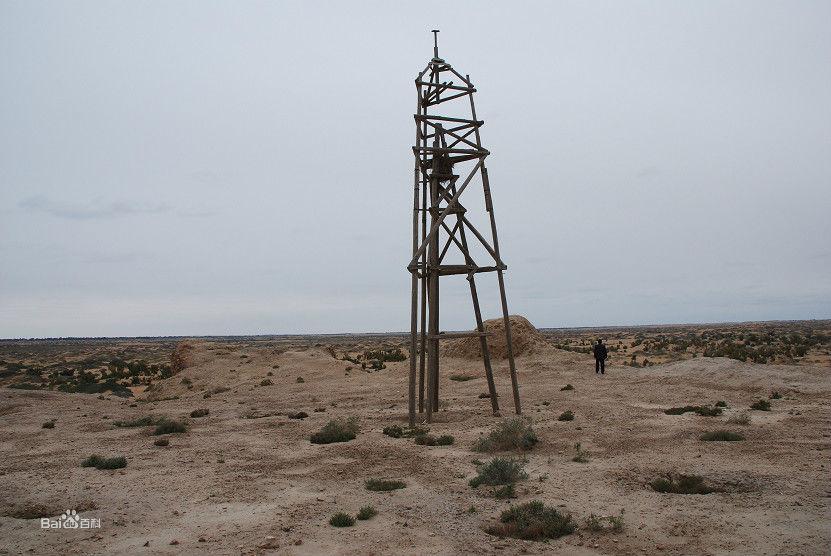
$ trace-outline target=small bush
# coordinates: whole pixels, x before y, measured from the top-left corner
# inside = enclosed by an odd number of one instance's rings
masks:
[[[49,429],[53,429],[55,426],[55,421],[47,421],[42,424],[42,428]]]
[[[359,430],[358,421],[356,417],[349,417],[348,419],[340,418],[331,420],[318,432],[311,435],[310,441],[315,444],[325,444],[349,441],[355,439]]]
[[[769,401],[764,399],[760,399],[752,404],[751,404],[750,408],[754,410],[765,411],[770,411],[771,405]]]
[[[377,515],[377,510],[372,506],[364,506],[360,508],[360,509],[357,515],[357,520],[368,520]]]
[[[608,531],[619,532],[623,530],[625,525],[623,515],[623,510],[619,516],[598,516],[592,513],[586,520],[585,528],[590,531],[596,533],[604,532]]]
[[[403,430],[401,426],[397,425],[393,425],[384,428],[382,433],[393,438],[401,438],[403,435]]]
[[[717,431],[705,432],[698,438],[703,441],[740,441],[745,440],[745,437],[741,434],[725,430],[715,430]]]
[[[304,377],[298,376],[296,380],[296,383],[305,383]]]
[[[129,428],[136,427],[152,426],[157,424],[158,419],[152,416],[146,416],[135,419],[126,421],[115,421],[114,424],[117,427],[125,427]]]
[[[436,445],[436,438],[433,436],[428,434],[424,434],[415,437],[414,442],[415,444],[420,445],[432,446]]]
[[[527,461],[511,458],[493,458],[490,462],[478,466],[477,472],[477,476],[468,482],[471,487],[475,488],[482,484],[491,486],[508,485],[529,478],[524,469]]]
[[[714,405],[719,408],[726,408],[727,406],[727,405],[726,401],[720,400],[721,401],[717,401]]]
[[[456,439],[451,435],[440,435],[436,440],[436,445],[443,446],[448,445],[452,445]]]
[[[373,478],[365,481],[365,489],[372,491],[378,491],[385,492],[398,489],[402,489],[406,487],[406,483],[402,481],[398,480],[377,479]]]
[[[481,438],[473,445],[473,450],[480,452],[514,451],[529,450],[539,441],[532,427],[529,419],[520,417],[515,417],[502,420],[493,427],[487,436]]]
[[[774,391],[769,395],[769,399],[780,399],[783,397],[778,391]]]
[[[514,482],[493,490],[493,496],[497,499],[505,499],[516,498],[515,490],[515,486]]]
[[[734,424],[741,425],[745,426],[750,424],[751,420],[751,416],[746,412],[741,412],[730,416],[727,420],[727,424]]]
[[[307,413],[303,411],[299,411],[299,412],[292,413],[288,413],[288,418],[297,420],[301,420],[306,418],[310,416]]]
[[[517,506],[513,506],[502,513],[500,523],[490,527],[486,531],[490,534],[502,537],[511,537],[528,540],[543,540],[551,538],[557,538],[573,533],[576,527],[570,514],[562,514],[552,507],[548,507],[539,501],[533,501]]]
[[[167,437],[159,437],[161,438],[157,438],[154,442],[154,445],[157,446],[164,447],[169,446],[169,438]]]
[[[127,463],[125,456],[118,456],[109,458],[105,458],[97,455],[91,455],[81,463],[81,467],[94,467],[99,470],[108,469],[117,469],[126,467]]]
[[[355,519],[347,513],[339,512],[332,516],[329,521],[329,525],[336,527],[352,527],[355,523]]]
[[[574,413],[570,410],[566,410],[558,417],[558,421],[570,421],[574,420]]]
[[[201,408],[194,410],[190,413],[190,417],[195,418],[197,418],[205,416],[209,414],[209,409],[207,408]]]
[[[651,486],[656,492],[662,493],[685,494],[708,494],[716,491],[705,484],[703,477],[695,475],[685,475],[681,475],[658,478],[652,481]]]
[[[463,382],[471,380],[472,380],[476,377],[469,375],[456,374],[448,376],[450,377],[448,378],[453,381]]]
[[[573,385],[569,383],[560,389],[560,391],[567,391],[574,390],[574,389]]]
[[[264,379],[260,382],[260,386],[269,386],[273,385],[273,381],[267,378],[265,379]]]
[[[664,413],[668,415],[680,415],[689,412],[694,412],[702,416],[717,416],[722,414],[722,407],[696,406],[689,405],[687,406],[675,407],[665,410]]]
[[[154,435],[158,435],[179,433],[183,433],[187,432],[187,426],[183,422],[170,419],[164,418],[159,420],[153,433]]]

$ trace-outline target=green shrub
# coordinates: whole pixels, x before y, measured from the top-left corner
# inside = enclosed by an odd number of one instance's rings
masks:
[[[454,374],[449,376],[449,379],[453,381],[463,382],[467,381],[472,380],[477,377],[469,375],[458,374]]]
[[[474,488],[482,484],[493,486],[512,484],[518,481],[527,479],[528,475],[525,470],[526,461],[512,458],[496,458],[477,467],[477,476],[469,481],[469,485]]]
[[[372,491],[379,491],[384,492],[398,489],[402,489],[406,487],[406,483],[399,480],[378,479],[372,478],[365,481],[365,489]]]
[[[708,494],[716,491],[707,485],[702,476],[679,474],[681,475],[657,478],[651,482],[651,487],[657,492],[662,493],[685,494]]]
[[[433,435],[426,434],[415,436],[414,443],[418,445],[423,445],[432,446],[436,445],[436,439]]]
[[[153,433],[154,435],[158,435],[180,433],[185,433],[187,430],[187,425],[183,422],[166,418],[163,418],[158,421],[155,429]]]
[[[201,408],[194,410],[190,413],[190,417],[195,418],[197,418],[205,416],[209,414],[209,409],[207,408]]]
[[[260,382],[260,386],[269,386],[273,385],[273,381],[267,378],[265,378]]]
[[[125,456],[117,456],[109,458],[105,458],[98,455],[92,455],[82,461],[81,466],[84,467],[94,467],[99,470],[106,469],[117,469],[126,467],[127,463]]]
[[[349,441],[355,439],[359,430],[358,421],[356,417],[350,417],[346,419],[340,418],[331,420],[318,432],[311,435],[310,441],[315,444],[325,444]]]
[[[769,399],[780,399],[783,397],[778,391],[774,391],[769,395]]]
[[[42,428],[49,429],[53,429],[55,426],[56,421],[47,421],[42,424]]]
[[[480,438],[473,446],[473,450],[480,452],[514,451],[529,450],[539,441],[533,430],[529,419],[521,417],[513,417],[501,421],[492,428],[488,435]]]
[[[587,518],[585,528],[590,531],[596,533],[604,532],[608,531],[619,532],[623,530],[625,525],[623,515],[623,510],[619,516],[598,516],[593,513]]]
[[[752,404],[751,404],[750,408],[754,410],[765,411],[770,411],[771,405],[769,401],[764,399],[760,399]]]
[[[310,417],[309,416],[305,411],[300,411],[298,412],[291,412],[287,414],[287,415],[289,419],[300,420]]]
[[[716,407],[700,406],[696,411],[697,414],[701,416],[705,416],[709,417],[721,415],[723,411],[721,407]]]
[[[402,427],[399,425],[391,425],[383,429],[384,434],[393,438],[412,438],[428,434],[430,429],[416,426],[411,428],[407,427]]]
[[[516,498],[515,490],[515,486],[514,482],[493,490],[493,496],[497,499],[505,499]]]
[[[707,432],[700,435],[699,439],[703,441],[740,441],[745,440],[745,437],[741,434],[725,430],[717,430],[715,431]]]
[[[485,532],[502,537],[511,537],[528,540],[543,540],[551,538],[558,538],[571,533],[575,530],[576,526],[570,514],[562,514],[554,508],[545,506],[541,501],[533,501],[517,506],[513,506],[501,514],[501,519],[499,524],[489,527]]]
[[[296,383],[305,383],[304,377],[298,376],[296,380]]]
[[[329,521],[329,525],[336,527],[352,527],[355,523],[355,519],[347,513],[339,512],[332,516]]]
[[[567,391],[574,390],[574,389],[573,385],[569,383],[560,389],[560,391]]]
[[[570,410],[566,410],[558,417],[558,421],[570,421],[574,420],[574,413]]]
[[[726,401],[721,400],[714,403],[715,407],[724,408],[728,407]]]
[[[436,440],[436,445],[443,446],[448,445],[452,445],[456,439],[451,435],[440,435]]]
[[[397,425],[391,425],[383,429],[383,434],[384,434],[393,438],[401,438],[404,432],[401,426]]]
[[[372,506],[364,506],[360,508],[360,509],[357,515],[357,520],[368,520],[377,515],[377,510]]]
[[[665,410],[664,413],[668,415],[680,415],[689,412],[694,412],[702,416],[717,416],[722,414],[722,408],[717,406],[712,408],[708,406],[695,406],[689,405],[687,406],[675,407]]]

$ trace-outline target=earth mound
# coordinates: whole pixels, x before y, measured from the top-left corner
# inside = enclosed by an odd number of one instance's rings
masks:
[[[515,357],[523,354],[532,352],[536,347],[544,345],[545,341],[536,328],[524,317],[512,314],[509,318],[512,336],[513,352]],[[479,338],[473,336],[441,342],[440,352],[442,356],[477,359],[482,357],[480,342]],[[484,320],[485,331],[490,334],[487,338],[489,351],[492,359],[507,359],[507,345],[504,322],[503,318]]]

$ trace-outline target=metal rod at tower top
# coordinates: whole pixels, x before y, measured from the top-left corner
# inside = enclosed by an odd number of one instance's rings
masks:
[[[438,53],[438,30],[433,30],[434,38],[433,57],[426,69],[417,75],[418,107],[415,115],[416,141],[413,150],[415,161],[413,192],[412,253],[408,269],[412,277],[410,363],[408,386],[410,427],[416,424],[416,410],[429,423],[441,406],[439,392],[451,384],[442,385],[440,371],[440,342],[453,338],[475,337],[481,355],[493,414],[499,416],[499,405],[488,331],[482,315],[479,301],[481,294],[475,282],[475,274],[497,271],[501,315],[505,330],[506,351],[516,414],[521,412],[518,383],[503,272],[508,268],[501,259],[485,158],[491,153],[482,146],[480,131],[485,122],[477,120],[473,96],[477,91],[468,77],[454,70]],[[472,332],[440,332],[440,277],[465,276],[469,282],[474,319]],[[463,192],[477,179],[482,182],[491,233],[489,238],[474,227],[462,202]],[[469,248],[468,231],[472,235],[471,242],[479,246],[487,261],[476,261]],[[454,110],[438,110],[455,102],[461,101]],[[464,264],[444,262],[460,255]],[[448,226],[446,220],[454,215],[456,224]],[[452,85],[457,78],[463,85]],[[471,117],[459,117],[467,113]],[[463,102],[468,97],[469,105]]]

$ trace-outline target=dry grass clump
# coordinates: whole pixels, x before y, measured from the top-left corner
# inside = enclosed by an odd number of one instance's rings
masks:
[[[169,438],[167,437],[160,437],[155,440],[154,442],[154,446],[165,447],[169,446]]]
[[[569,383],[560,389],[560,391],[567,391],[574,390],[574,389],[573,385]]]
[[[106,469],[117,469],[126,467],[127,463],[125,456],[117,456],[109,458],[105,458],[94,454],[82,461],[81,466],[84,467],[94,467],[99,470]]]
[[[463,382],[475,379],[477,377],[470,375],[458,374],[454,374],[449,376],[450,380],[459,382]]]
[[[42,424],[42,428],[47,429],[53,429],[55,426],[56,422],[55,420],[52,420],[45,422]]]
[[[558,418],[558,421],[570,421],[574,420],[574,415],[573,411],[569,410],[565,410]]]
[[[625,526],[622,509],[621,512],[618,516],[598,516],[593,513],[587,518],[585,528],[591,532],[598,533],[610,531],[615,532],[621,532]]]
[[[195,418],[203,417],[208,415],[210,412],[208,408],[200,408],[194,410],[190,412],[190,417]]]
[[[439,446],[452,445],[456,439],[450,435],[442,435],[438,437],[434,437],[433,435],[425,434],[415,436],[414,443],[420,445],[434,446],[438,445]]]
[[[582,463],[588,463],[589,459],[588,454],[583,450],[579,442],[574,445],[576,452],[575,456],[572,459],[573,462]]]
[[[521,417],[514,417],[503,420],[496,424],[486,436],[479,438],[473,447],[473,451],[484,452],[513,451],[524,451],[532,449],[538,441],[536,434],[533,430],[529,419]]]
[[[393,438],[409,438],[418,437],[429,433],[429,428],[420,427],[416,426],[411,428],[407,427],[402,427],[399,425],[391,425],[383,429],[384,434]]]
[[[318,432],[311,435],[310,441],[315,444],[325,444],[350,441],[356,438],[359,428],[357,416],[347,418],[338,418],[331,420]]]
[[[378,513],[376,509],[372,506],[362,506],[356,516],[358,520],[368,520],[377,515]]]
[[[741,434],[725,430],[717,430],[715,431],[705,432],[698,438],[703,441],[742,441],[746,438]]]
[[[570,514],[562,514],[554,508],[545,506],[541,501],[533,501],[516,506],[512,506],[501,514],[500,523],[485,529],[487,533],[503,537],[512,537],[527,540],[539,541],[547,539],[558,538],[572,533],[577,528]]]
[[[167,418],[162,418],[156,422],[156,427],[154,430],[153,435],[159,435],[181,433],[187,432],[187,425],[180,421]]]
[[[770,411],[771,405],[769,401],[764,399],[760,399],[752,404],[751,404],[750,408],[754,410],[765,411]]]
[[[367,490],[384,492],[406,488],[406,483],[399,480],[377,479],[373,478],[365,481],[365,487]]]
[[[750,424],[751,420],[751,416],[746,412],[741,412],[730,416],[727,420],[727,424],[734,424],[741,425],[745,426]]]
[[[688,475],[680,474],[676,476],[670,476],[657,478],[651,482],[651,487],[657,492],[662,493],[685,494],[708,494],[717,491],[706,484],[703,477],[696,475]]]
[[[670,408],[664,411],[665,414],[670,415],[680,415],[689,412],[694,412],[702,416],[718,416],[722,414],[722,407],[696,406],[689,405]]]

